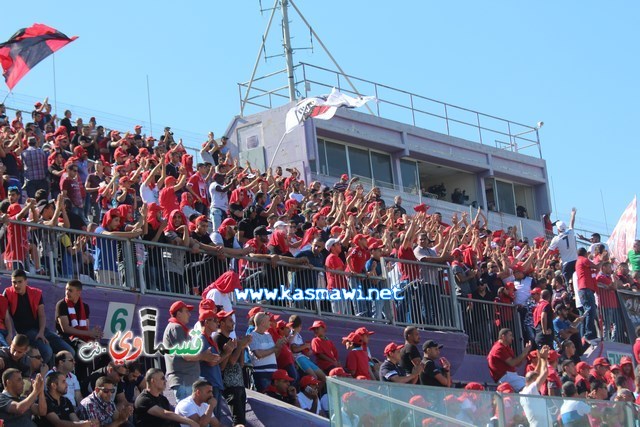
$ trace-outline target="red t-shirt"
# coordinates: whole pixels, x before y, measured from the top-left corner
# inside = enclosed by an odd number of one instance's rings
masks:
[[[609,289],[603,289],[598,287],[597,292],[599,299],[599,306],[603,308],[617,308],[619,307],[617,294],[615,290]],[[612,283],[612,279],[606,275],[602,274],[598,274],[595,281],[599,284],[609,285]]]
[[[543,383],[540,390],[540,395],[545,396],[549,395],[548,391],[551,385],[551,388],[560,389],[562,388],[562,383],[560,377],[555,369],[551,366],[548,366],[548,373],[547,382]]]
[[[640,364],[640,338],[636,338],[636,340],[633,345],[633,353],[637,364]]]
[[[244,271],[247,269],[252,270],[259,269],[265,264],[253,262],[249,262],[242,259],[241,258],[238,262],[240,274],[240,278],[243,279],[255,271]],[[247,241],[244,246],[246,248],[251,247],[254,254],[268,254],[268,250],[267,246],[263,244],[259,249],[258,244],[255,238],[254,238]]]
[[[578,289],[590,289],[595,292],[597,291],[596,274],[595,270],[591,268],[596,266],[587,258],[582,256],[579,256],[576,262],[575,268],[578,278]]]
[[[345,275],[338,274],[327,271],[327,290],[338,289],[348,289],[347,279]],[[339,256],[332,253],[326,258],[325,263],[325,267],[329,270],[334,270],[345,271],[345,264]]]
[[[327,339],[323,339],[319,337],[314,337],[311,342],[311,349],[316,355],[320,354],[324,354],[331,358],[338,360],[338,352],[334,344],[331,340]],[[316,362],[317,366],[326,371],[326,370],[335,366],[331,363],[321,359],[316,356]]]
[[[268,245],[273,247],[277,249],[277,254],[284,254],[289,252],[289,246],[286,235],[282,230],[277,230],[272,233],[269,239]]]
[[[5,296],[1,295],[0,296],[0,330],[6,330],[5,319],[6,314],[8,306],[8,301]]]
[[[177,198],[174,191],[173,187],[164,187],[159,193],[158,203],[162,209],[162,216],[165,218],[169,218],[170,214],[172,211],[180,208]]]
[[[401,274],[401,281],[412,281],[417,280],[420,276],[420,269],[419,265],[414,264],[410,264],[400,263],[399,267]],[[405,248],[401,246],[398,250],[398,258],[402,260],[417,261],[417,259],[411,247]]]
[[[490,374],[496,383],[508,372],[515,372],[516,368],[509,365],[505,362],[510,358],[516,358],[512,348],[503,344],[498,340],[491,349],[487,358]]]
[[[277,355],[277,365],[279,369],[284,369],[288,366],[294,364],[294,359],[293,354],[288,344],[284,344],[281,348],[279,355]]]
[[[367,379],[371,380],[369,370],[369,362],[368,355],[366,351],[362,349],[355,349],[348,352],[345,366],[347,371],[352,372],[353,377],[355,378],[361,375],[366,377]]]
[[[358,274],[362,274],[365,268],[366,261],[369,259],[369,253],[365,250],[358,247],[353,247],[349,252],[347,259],[347,271]]]
[[[191,176],[187,182],[187,186],[191,187],[194,192],[199,195],[205,205],[205,206],[209,206],[209,202],[207,198],[207,187],[206,183],[200,175],[199,173],[195,173],[195,174]]]

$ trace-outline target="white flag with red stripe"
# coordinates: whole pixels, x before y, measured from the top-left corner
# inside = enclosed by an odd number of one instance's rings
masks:
[[[291,108],[287,113],[285,123],[286,129],[286,133],[290,132],[309,118],[328,120],[334,116],[338,107],[357,108],[362,106],[376,97],[368,96],[355,98],[344,94],[333,87],[330,94],[318,97],[306,98],[297,103],[295,107]]]
[[[628,206],[623,213],[607,242],[609,247],[611,256],[616,258],[617,262],[624,262],[627,258],[627,254],[631,249],[636,238],[637,216],[637,210],[636,195],[633,200]]]

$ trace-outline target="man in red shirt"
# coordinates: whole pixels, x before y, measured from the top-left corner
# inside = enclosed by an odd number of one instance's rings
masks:
[[[397,255],[398,259],[400,259],[399,268],[401,275],[400,282],[401,294],[404,298],[397,303],[398,320],[402,322],[413,323],[418,323],[419,315],[417,312],[411,313],[411,307],[417,309],[416,305],[412,306],[412,302],[415,298],[413,294],[418,292],[413,292],[412,287],[415,283],[420,280],[420,271],[421,267],[418,263],[413,248],[413,243],[417,234],[420,229],[420,223],[424,218],[424,213],[418,213],[411,221],[403,236]],[[402,261],[408,261],[407,263]]]
[[[371,380],[372,378],[367,351],[363,347],[363,342],[362,335],[355,333],[350,335],[353,345],[346,358],[346,370],[355,378],[363,375],[367,380]]]
[[[516,374],[516,367],[520,365],[526,358],[532,347],[531,341],[527,343],[522,354],[516,357],[514,352],[511,347],[514,338],[511,329],[504,328],[499,331],[499,337],[493,346],[487,358],[490,374],[496,383],[509,383],[518,393],[525,385],[525,378]]]
[[[339,256],[342,250],[342,247],[339,239],[331,238],[325,244],[325,249],[330,253],[325,260],[325,262],[327,285],[327,289],[330,293],[335,289],[342,290],[348,288],[347,282],[345,274],[332,273],[330,270],[341,271],[345,272],[345,264]],[[343,299],[331,299],[332,313],[338,313],[352,315],[353,313],[351,305],[351,301]]]
[[[315,335],[311,342],[311,349],[314,353],[316,357],[316,363],[318,367],[328,374],[328,372],[337,367],[342,367],[338,359],[338,351],[333,342],[326,337],[326,324],[322,321],[316,320],[309,329],[313,331]]]
[[[595,297],[595,293],[597,289],[596,275],[600,267],[601,263],[595,264],[587,258],[587,251],[585,247],[578,250],[578,258],[575,265],[578,281],[578,296],[582,304],[585,316],[584,325],[584,338],[589,342],[597,338],[596,321],[598,315]]]
[[[189,178],[186,185],[186,189],[194,196],[196,201],[195,205],[195,209],[202,214],[207,214],[209,206],[208,193],[208,183],[214,171],[210,164],[202,163],[197,163],[197,172]]]
[[[622,283],[617,276],[613,274],[613,267],[610,261],[602,263],[601,271],[596,278],[597,285],[602,285],[603,287],[598,286],[597,293],[600,306],[603,310],[604,317],[603,321],[604,325],[603,331],[606,338],[610,337],[612,341],[622,342],[622,320],[619,315],[619,306],[617,294],[618,287],[622,287]]]
[[[633,345],[633,354],[635,358],[637,364],[640,364],[640,326],[637,326],[635,330],[636,337],[637,337]]]
[[[370,256],[370,254],[367,248],[367,236],[363,234],[357,234],[352,240],[353,247],[350,249],[346,259],[347,263],[347,272],[358,274],[363,274],[365,269],[365,265]],[[362,316],[371,317],[372,314],[367,301],[355,299],[354,302],[356,316]],[[366,289],[363,285],[362,278],[354,275],[349,275],[349,286],[352,290],[356,290],[360,289],[363,297],[366,297]]]

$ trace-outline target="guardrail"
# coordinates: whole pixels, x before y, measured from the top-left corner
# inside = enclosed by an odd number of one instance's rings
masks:
[[[296,78],[296,93],[301,99],[329,92],[334,87],[351,96],[372,95],[378,99],[375,108],[375,115],[433,130],[441,133],[486,145],[492,145],[496,148],[519,153],[520,152],[542,158],[538,128],[447,103],[375,82],[302,62],[293,67]],[[241,112],[249,105],[265,109],[273,108],[276,102],[284,103],[289,102],[288,87],[282,84],[282,77],[286,75],[287,70],[280,70],[258,78],[254,79],[250,89],[256,93],[245,98],[246,92],[249,88],[249,82],[238,83]],[[348,78],[358,89],[359,93],[353,91],[347,80]]]
[[[381,259],[382,274],[378,277],[330,270],[283,260],[277,262],[267,259],[244,256],[226,257],[216,252],[137,239],[131,239],[22,221],[10,220],[6,225],[2,269],[24,268],[32,277],[55,282],[78,278],[86,284],[137,292],[167,295],[200,295],[205,287],[229,269],[239,272],[244,292],[243,298],[234,297],[236,304],[260,303],[277,308],[329,316],[366,318],[370,321],[400,325],[413,325],[426,329],[464,331],[469,335],[468,353],[486,355],[497,338],[497,330],[508,326],[515,334],[514,349],[519,354],[522,350],[522,334],[519,314],[513,305],[456,297],[454,279],[449,266],[388,258]],[[597,294],[603,340],[629,343],[631,338],[616,291],[601,287]],[[341,292],[341,301],[330,298],[327,277],[331,275]],[[305,291],[313,292],[312,299]],[[378,298],[385,293],[386,299]],[[395,295],[404,299],[393,299]]]

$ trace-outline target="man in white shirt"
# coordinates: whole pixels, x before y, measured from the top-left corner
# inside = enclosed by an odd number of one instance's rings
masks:
[[[545,399],[533,397],[526,397],[527,395],[532,396],[540,396],[539,389],[547,380],[548,372],[548,355],[550,350],[548,346],[544,346],[538,353],[538,362],[535,370],[528,373],[525,378],[525,386],[520,392],[520,401],[528,421],[530,427],[544,427],[553,425],[549,421],[549,416]]]
[[[225,183],[226,174],[216,172],[213,176],[213,182],[209,185],[209,190],[211,202],[211,219],[213,223],[213,230],[217,229],[221,224],[223,220],[227,217],[227,213],[229,205],[228,191],[231,189],[234,184],[233,180],[225,186]]]
[[[591,411],[591,408],[588,404],[581,400],[565,400],[560,409],[560,413],[563,426],[567,427],[589,425],[588,415]],[[569,381],[563,384],[562,389],[562,396],[569,398],[579,398],[576,386],[573,382]]]
[[[301,408],[317,415],[321,415],[321,407],[318,395],[318,386],[320,383],[314,376],[306,375],[299,380],[301,393],[298,394],[298,400]]]
[[[562,273],[565,279],[565,282],[568,283],[572,280],[572,276],[575,270],[575,265],[577,258],[577,245],[576,236],[574,232],[575,217],[577,212],[574,207],[571,212],[569,227],[562,221],[557,221],[555,225],[558,231],[558,235],[553,238],[548,248],[547,252],[551,251],[558,250],[562,261]]]
[[[212,384],[208,381],[200,379],[193,383],[192,390],[192,395],[178,402],[175,409],[175,413],[184,417],[189,418],[198,423],[202,427],[210,426],[215,427],[220,425],[219,421],[213,416],[213,411],[218,403],[212,393]],[[189,426],[181,423],[181,427],[191,427]]]

